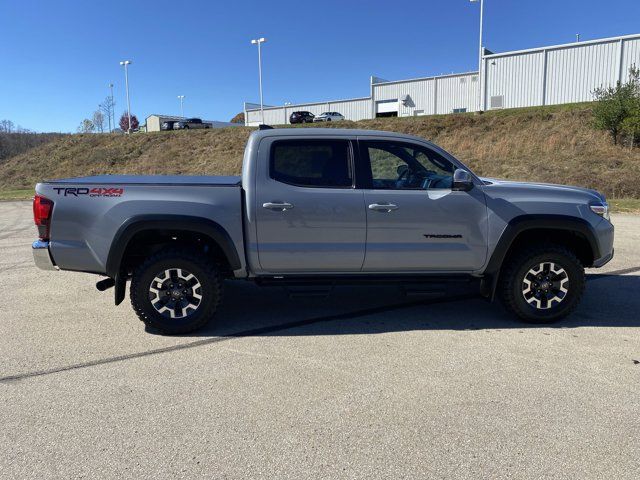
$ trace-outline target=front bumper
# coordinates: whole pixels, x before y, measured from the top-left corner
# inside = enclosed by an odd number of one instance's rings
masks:
[[[32,249],[35,265],[39,268],[43,270],[58,270],[58,267],[54,263],[51,257],[49,250],[49,242],[47,241],[38,240],[32,243]]]

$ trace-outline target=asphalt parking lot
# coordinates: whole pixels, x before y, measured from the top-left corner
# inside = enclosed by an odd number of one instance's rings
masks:
[[[616,258],[604,268],[590,273],[583,304],[571,318],[549,328],[517,324],[498,305],[464,297],[431,300],[404,297],[392,287],[342,287],[329,298],[291,298],[279,288],[259,289],[243,282],[228,283],[217,323],[193,336],[163,337],[146,332],[127,303],[114,308],[111,291],[100,293],[94,288],[96,278],[86,274],[38,271],[32,264],[30,244],[35,237],[29,202],[10,202],[0,204],[0,477],[10,478],[640,478],[640,217],[616,215]]]

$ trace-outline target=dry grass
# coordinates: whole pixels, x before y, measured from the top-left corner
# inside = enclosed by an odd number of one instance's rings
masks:
[[[592,129],[590,105],[579,105],[498,111],[480,115],[468,114],[404,118],[390,118],[353,122],[341,122],[323,126],[333,128],[355,127],[409,133],[430,139],[458,157],[481,175],[521,180],[563,183],[596,188],[611,197],[640,198],[640,150],[612,145],[606,134]],[[218,130],[181,131],[131,135],[70,135],[11,158],[0,164],[0,189],[13,189],[31,186],[42,179],[107,173],[152,174],[239,174],[245,142],[253,128],[227,128]]]

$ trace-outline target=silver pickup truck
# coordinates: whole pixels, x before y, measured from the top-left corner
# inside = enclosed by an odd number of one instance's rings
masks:
[[[574,187],[504,181],[477,177],[456,158],[422,138],[386,132],[342,129],[261,129],[252,133],[245,150],[242,177],[136,176],[100,176],[49,181],[37,184],[33,211],[40,238],[33,244],[34,260],[40,268],[79,271],[106,276],[96,284],[100,291],[114,286],[116,306],[124,299],[128,279],[133,309],[146,324],[168,334],[185,333],[201,327],[213,317],[219,303],[224,279],[249,280],[262,285],[325,285],[372,282],[437,283],[459,280],[476,283],[480,294],[489,299],[499,296],[506,308],[527,322],[546,323],[565,317],[576,307],[585,289],[584,267],[600,267],[612,259],[614,231],[605,198],[596,191]]]

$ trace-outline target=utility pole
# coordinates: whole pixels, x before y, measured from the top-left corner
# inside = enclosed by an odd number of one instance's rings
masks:
[[[108,85],[110,89],[110,100],[108,112],[107,111],[108,117],[109,133],[113,132],[112,131],[112,122],[113,102],[113,85],[114,84],[110,83]]]
[[[478,57],[478,74],[479,72],[478,84],[479,88],[478,97],[479,106],[478,111],[482,111],[484,109],[483,88],[483,77],[484,79],[483,70],[483,20],[484,0],[470,0],[470,2],[475,3],[480,3],[480,16]]]
[[[258,55],[259,77],[259,88],[260,98],[261,120],[262,124],[264,124],[264,118],[263,99],[262,76],[262,72],[261,49],[261,44],[267,40],[263,37],[260,38],[251,40],[251,44],[257,44],[258,48]]]
[[[183,101],[185,97],[184,95],[180,95],[177,97],[180,101],[180,106],[181,116],[184,120],[183,102]]]
[[[124,66],[125,74],[126,95],[127,103],[128,125],[128,129],[127,133],[130,134],[131,132],[131,123],[130,100],[129,92],[128,75],[128,66],[132,63],[130,60],[120,61],[120,65]]]

